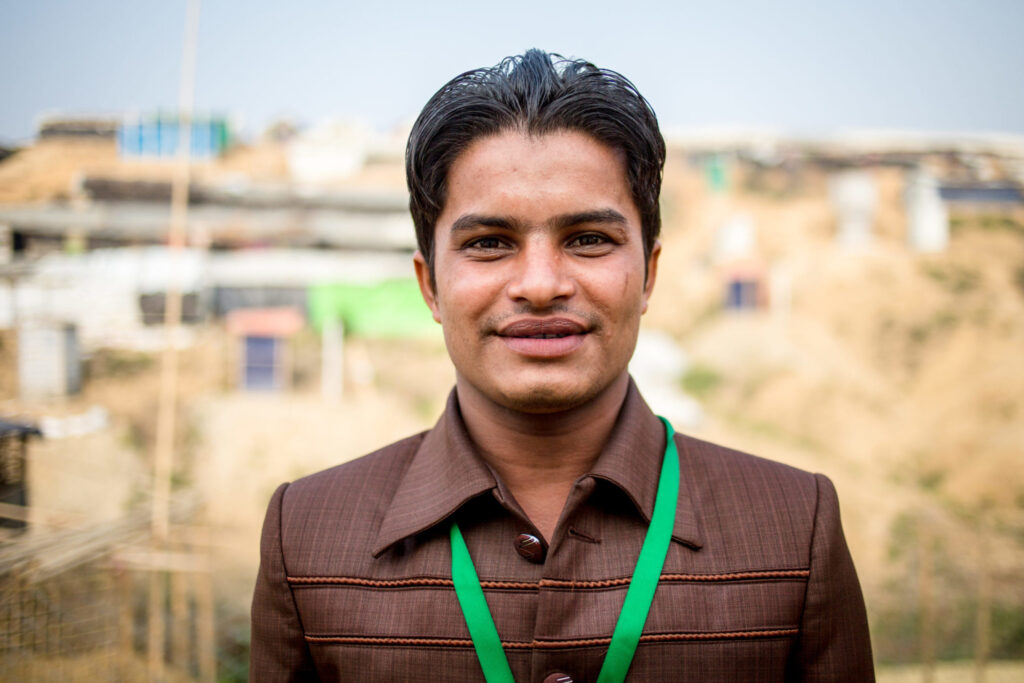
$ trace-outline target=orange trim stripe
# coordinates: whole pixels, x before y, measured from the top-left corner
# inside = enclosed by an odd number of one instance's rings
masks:
[[[425,586],[430,587],[452,587],[454,582],[450,579],[438,578],[415,578],[392,580],[376,580],[342,576],[336,577],[297,577],[289,576],[285,578],[289,584],[296,585],[350,585],[363,587],[384,588],[397,588]]]
[[[473,647],[472,639],[377,637],[349,636],[327,636],[305,635],[305,641],[315,644],[384,645],[397,646]],[[641,636],[640,642],[645,643],[771,638],[795,636],[800,632],[797,628],[783,629],[694,633],[680,633],[646,634]],[[573,647],[608,646],[611,638],[590,638],[592,639],[529,641],[503,641],[502,646],[507,649],[553,649]]]
[[[303,577],[288,576],[287,580],[289,584],[296,586],[321,585],[344,585],[373,588],[453,587],[452,579],[427,577],[389,580],[380,580],[341,576],[335,577],[325,576]],[[662,574],[660,581],[668,583],[703,582],[723,582],[755,580],[807,579],[811,572],[805,568],[795,570],[773,570],[710,574]],[[541,588],[565,588],[569,589],[604,588],[626,586],[631,581],[629,577],[615,579],[583,581],[544,579],[537,582],[493,581],[481,581],[481,586],[486,589],[505,590],[537,590]]]
[[[770,571],[761,571],[715,574],[661,574],[660,582],[723,582],[765,579],[776,579],[807,578],[810,574],[809,570],[774,570]],[[630,578],[587,581],[581,581],[542,579],[540,583],[541,587],[564,588],[602,588],[624,586],[630,584]]]

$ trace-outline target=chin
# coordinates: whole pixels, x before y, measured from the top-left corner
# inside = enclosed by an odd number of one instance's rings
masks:
[[[568,387],[555,384],[540,384],[520,388],[514,392],[503,392],[503,403],[506,408],[519,412],[537,414],[550,414],[573,409],[583,405],[594,398],[600,391],[590,387]]]

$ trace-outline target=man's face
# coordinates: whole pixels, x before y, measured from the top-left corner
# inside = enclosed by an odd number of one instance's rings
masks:
[[[420,253],[415,258],[417,276],[426,301],[442,328],[456,372],[460,394],[471,390],[510,410],[538,413],[571,409],[595,398],[624,376],[635,345],[640,321],[654,284],[659,245],[653,251],[646,272],[639,214],[633,202],[620,155],[583,133],[563,131],[534,137],[511,131],[476,140],[456,159],[449,172],[446,203],[435,227],[434,285]]]

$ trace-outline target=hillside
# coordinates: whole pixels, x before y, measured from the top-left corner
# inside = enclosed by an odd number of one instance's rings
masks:
[[[971,657],[978,615],[988,609],[993,656],[1024,659],[1024,212],[953,212],[951,243],[943,254],[917,255],[905,247],[904,171],[892,167],[868,169],[880,192],[873,242],[858,250],[838,246],[826,172],[809,167],[790,177],[734,163],[726,192],[708,191],[702,168],[677,155],[670,157],[665,174],[663,247],[657,286],[643,325],[670,333],[692,363],[682,387],[701,401],[706,418],[693,435],[827,474],[839,490],[846,533],[865,591],[880,663],[916,661],[924,614],[939,622],[935,649],[941,658]],[[180,444],[175,481],[204,490],[215,503],[207,508],[224,619],[245,632],[246,605],[256,567],[258,535],[266,498],[278,483],[344,460],[433,423],[451,384],[451,369],[437,336],[409,342],[353,339],[346,341],[349,385],[340,404],[324,402],[319,393],[319,339],[307,330],[295,344],[296,375],[291,393],[252,396],[233,391],[233,340],[214,323],[182,357]],[[101,350],[88,359],[85,391],[58,404],[24,404],[13,398],[14,378],[0,376],[0,397],[5,414],[75,415],[101,404],[111,415],[108,433],[39,445],[33,485],[51,512],[81,520],[104,476],[119,500],[146,500],[159,370],[154,357]],[[0,163],[0,202],[43,201],[70,197],[74,178],[84,172],[119,178],[168,179],[169,163],[119,161],[111,143],[42,143]],[[714,254],[718,227],[741,214],[757,228],[751,272],[761,272],[768,291],[757,311],[724,311],[723,267]],[[194,169],[197,179],[279,180],[286,171],[282,149],[271,146],[237,149],[222,160]],[[393,161],[368,166],[350,185],[401,188],[402,168]],[[5,334],[0,354],[13,363],[13,334]],[[84,463],[93,463],[88,486],[74,486]]]
[[[873,171],[881,194],[873,244],[853,252],[835,243],[835,219],[824,191],[824,177],[809,178],[800,192],[787,198],[742,190],[730,196],[708,196],[693,170],[679,175],[667,175],[669,216],[658,286],[647,324],[672,330],[694,362],[687,384],[702,399],[709,418],[699,435],[830,475],[839,489],[847,533],[868,597],[877,630],[901,629],[900,637],[881,644],[879,656],[890,661],[915,644],[922,539],[934,538],[939,589],[934,597],[950,624],[939,638],[941,647],[970,654],[974,594],[983,574],[1002,591],[1003,609],[1020,611],[1024,556],[1024,355],[1024,212],[994,215],[983,212],[953,214],[951,246],[942,254],[918,255],[905,248],[901,173],[888,169]],[[758,249],[772,273],[784,275],[792,301],[753,312],[721,311],[723,292],[711,262],[714,227],[735,211],[751,216],[757,228]],[[1024,640],[1018,620],[997,638],[1006,652],[1023,653]]]

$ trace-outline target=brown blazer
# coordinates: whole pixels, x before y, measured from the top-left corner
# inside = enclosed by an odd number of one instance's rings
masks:
[[[454,390],[436,427],[364,457],[277,488],[270,503],[263,531],[260,569],[253,600],[250,680],[475,681],[484,680],[452,587],[448,530],[452,518],[459,521],[515,677],[520,683],[558,680],[559,673],[576,682],[596,680],[651,515],[664,445],[664,430],[632,384],[610,439],[590,474],[577,481],[552,539],[530,553],[517,540],[522,533],[539,535],[500,481],[474,451],[461,418]],[[864,602],[841,528],[835,491],[829,479],[677,434],[681,483],[673,540],[628,681],[872,681],[873,673]]]

